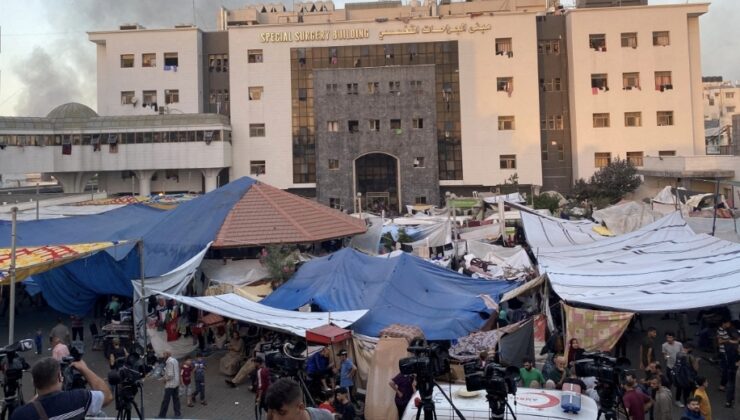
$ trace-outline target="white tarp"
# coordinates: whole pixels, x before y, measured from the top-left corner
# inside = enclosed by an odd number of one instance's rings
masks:
[[[703,234],[694,234],[678,212],[631,233],[585,245],[540,250],[539,260],[541,272],[546,273],[556,293],[567,302],[576,302],[614,310],[640,312],[675,311],[722,305],[740,301],[740,244],[730,242]]]
[[[740,232],[740,219],[724,218],[717,218],[715,223],[712,218],[706,217],[685,217],[689,225],[694,232],[699,233],[711,234],[714,223],[714,236],[731,242],[740,243],[740,235],[737,233]]]
[[[661,218],[663,214],[653,210],[651,206],[641,202],[632,201],[628,201],[593,212],[593,219],[599,223],[603,222],[612,233],[616,235],[620,235],[631,232],[651,223]]]
[[[163,293],[178,294],[184,289],[195,274],[211,244],[210,242],[205,248],[192,258],[173,270],[158,277],[149,278],[145,279],[144,288],[142,292],[141,280],[132,280],[132,284],[134,289],[133,317],[139,342],[143,345],[143,336],[145,324],[145,319],[144,310],[142,306],[141,299],[147,299],[149,296]]]
[[[517,204],[506,203],[520,210],[521,216],[526,238],[536,256],[538,255],[535,248],[548,248],[593,243],[607,238],[599,234],[592,229],[599,225],[587,220],[566,220],[534,213],[534,210]]]
[[[236,285],[246,285],[270,277],[268,269],[264,268],[258,259],[230,260],[211,260],[207,259],[202,261],[201,269],[208,279],[214,282]]]
[[[489,197],[483,197],[484,201],[489,204],[494,204],[503,202],[526,203],[526,201],[520,193],[516,192],[517,193],[513,193],[504,195],[497,195]]]
[[[436,247],[443,246],[452,242],[451,227],[451,223],[447,220],[433,225],[419,226],[417,235],[414,235],[417,240],[413,242],[405,243],[405,245],[409,245],[414,248],[423,247]]]
[[[300,336],[305,337],[306,331],[315,328],[331,323],[342,328],[346,328],[365,315],[368,311],[364,310],[329,312],[301,312],[278,309],[258,303],[232,293],[214,296],[191,297],[163,294],[168,298],[173,299],[186,305],[233,319]]]
[[[459,233],[460,239],[467,240],[479,240],[486,239],[495,240],[501,236],[501,231],[500,224],[496,223],[492,224],[482,225],[477,227],[465,228],[459,229],[460,235]]]
[[[377,255],[383,230],[384,220],[380,217],[371,216],[367,218],[366,222],[368,225],[366,232],[362,234],[356,235],[351,238],[349,246],[362,252],[372,255]]]

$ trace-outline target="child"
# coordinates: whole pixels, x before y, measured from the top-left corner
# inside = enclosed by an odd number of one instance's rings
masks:
[[[201,404],[205,406],[207,404],[205,400],[205,388],[204,384],[205,380],[205,370],[206,364],[202,354],[198,354],[198,356],[194,364],[194,372],[195,390],[191,398],[191,402],[194,402],[197,396],[200,395]]]
[[[36,354],[41,355],[42,353],[42,347],[43,343],[42,336],[42,331],[41,329],[37,329],[35,338]]]
[[[184,388],[188,407],[193,407],[194,405],[192,400],[193,390],[194,385],[192,381],[193,366],[191,358],[187,358],[181,367],[180,377],[181,379],[181,383]]]
[[[335,413],[334,402],[335,402],[335,398],[333,393],[327,393],[322,391],[319,396],[317,403],[319,403],[318,408],[325,410],[331,413]]]

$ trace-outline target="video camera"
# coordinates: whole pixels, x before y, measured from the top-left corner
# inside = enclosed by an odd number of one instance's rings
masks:
[[[483,368],[478,368],[476,362],[471,362],[464,365],[465,379],[466,387],[468,391],[486,390],[487,394],[492,395],[506,399],[508,394],[516,394],[517,388],[517,382],[519,378],[519,370],[515,367],[510,366],[506,368],[500,365],[493,363],[489,363]]]
[[[63,381],[63,390],[84,389],[87,385],[87,381],[83,375],[75,368],[70,364],[73,362],[77,362],[81,360],[84,353],[73,347],[70,351],[70,356],[63,357],[60,363],[60,369],[62,373]]]
[[[23,371],[28,369],[30,367],[23,357],[18,354],[18,353],[27,351],[33,349],[34,343],[32,339],[24,339],[4,347],[0,349],[0,358],[5,357],[6,361],[5,375],[6,381],[6,386],[10,384],[15,384],[17,387],[17,383],[22,377]]]
[[[584,353],[581,359],[575,361],[575,370],[578,377],[595,377],[600,384],[620,384],[624,378],[625,370],[630,365],[630,361],[625,358],[616,358],[611,356],[606,353],[598,352],[592,352],[588,353]]]
[[[428,343],[423,339],[418,338],[413,340],[407,349],[408,352],[414,354],[414,356],[407,357],[399,360],[399,369],[402,374],[407,375],[415,374],[418,378],[427,378],[431,379],[450,372],[450,364],[448,352],[435,343]]]
[[[296,376],[299,372],[304,370],[306,357],[303,354],[307,347],[305,343],[300,341],[296,343],[289,342],[281,345],[281,343],[270,343],[263,345],[261,350],[264,354],[265,365],[274,372],[287,376]]]

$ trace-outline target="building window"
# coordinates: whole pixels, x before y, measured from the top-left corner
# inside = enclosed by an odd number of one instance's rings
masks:
[[[348,131],[351,133],[355,133],[359,132],[359,122],[356,120],[348,120]]]
[[[178,53],[174,52],[175,53],[164,53],[164,67],[177,67],[179,64]]]
[[[339,198],[331,197],[329,199],[329,206],[330,208],[339,210],[342,208],[341,205],[341,201]]]
[[[426,196],[419,196],[415,197],[415,204],[418,205],[425,205],[427,204],[427,200]]]
[[[254,86],[248,88],[248,93],[250,102],[251,101],[260,101],[263,93],[263,87],[261,86]]]
[[[248,53],[248,63],[262,63],[263,61],[263,51],[260,49],[254,49],[252,50],[248,50],[247,55]]]
[[[497,91],[500,92],[506,92],[510,94],[513,90],[513,77],[499,77],[501,78],[497,78]]]
[[[249,124],[249,136],[252,137],[265,137],[266,130],[265,129],[265,124],[263,123],[261,124]]]
[[[424,168],[425,166],[425,161],[424,157],[415,157],[413,163],[413,167],[416,168]]]
[[[495,54],[504,56],[513,57],[512,38],[495,38]]]
[[[639,167],[643,166],[643,153],[644,152],[641,151],[637,152],[627,152],[626,157],[627,155],[627,161],[629,162],[634,166]]]
[[[165,103],[167,104],[178,103],[179,101],[179,90],[175,89],[166,89],[165,92]]]
[[[515,117],[513,116],[499,116],[498,119],[498,130],[514,130],[515,128]]]
[[[658,152],[660,158],[661,157],[671,157],[676,156],[676,151],[674,150],[664,150]]]
[[[157,104],[157,91],[155,90],[144,90],[143,93],[143,105],[146,106],[150,106],[156,104]]]
[[[547,92],[554,92],[561,91],[561,79],[559,78],[555,78],[551,79],[547,79],[549,80],[541,79],[540,78],[540,83],[543,90]]]
[[[731,114],[734,113],[735,113],[736,107],[734,106],[727,106],[726,108],[726,112]]]
[[[657,111],[657,125],[660,126],[670,126],[674,125],[673,111]]]
[[[331,170],[338,170],[339,168],[339,160],[337,159],[328,159],[328,169]]]
[[[607,74],[591,74],[591,85],[592,89],[595,89],[607,91],[609,90],[608,85],[608,78]]]
[[[338,121],[327,121],[327,131],[330,132],[338,132],[339,130],[339,125]]]
[[[605,167],[609,165],[611,161],[611,153],[607,152],[597,152],[594,154],[595,160],[595,167],[597,168],[601,168]]]
[[[563,130],[563,119],[562,115],[547,115],[541,122],[541,130],[546,130],[550,131],[557,130]]]
[[[554,39],[556,40],[544,40],[538,41],[538,53],[546,55],[553,55],[560,54],[560,40]]]
[[[306,101],[307,99],[307,89],[305,88],[299,88],[298,91],[298,100],[301,101]]]
[[[728,99],[733,99],[734,97],[734,92],[725,92],[725,98]]]
[[[628,33],[622,33],[621,36],[621,46],[627,48],[637,48],[638,44],[637,32],[630,32]]]
[[[412,128],[417,129],[422,129],[423,127],[423,119],[421,118],[416,118],[412,119]]]
[[[378,119],[370,119],[369,122],[369,129],[370,131],[374,131],[376,132],[380,130],[380,120]]]
[[[670,90],[673,88],[672,83],[672,76],[671,71],[655,71],[655,89],[662,92],[666,90]]]
[[[393,81],[389,82],[389,93],[399,95],[400,93],[400,81]]]
[[[134,66],[134,54],[122,54],[120,57],[120,64],[121,68],[133,68]]]
[[[608,113],[594,113],[593,116],[593,127],[596,128],[606,128],[610,126],[610,114]]]
[[[641,112],[624,112],[624,123],[625,127],[642,127],[641,116]]]
[[[670,38],[669,31],[654,31],[653,34],[653,45],[656,46],[666,46],[670,45]]]
[[[422,81],[420,80],[412,80],[409,82],[410,86],[410,90],[415,93],[419,93],[423,92],[423,88]]]
[[[623,90],[641,89],[640,84],[639,72],[632,72],[630,73],[623,73]]]
[[[142,56],[142,67],[156,67],[156,54],[154,53],[143,53]]]
[[[499,156],[500,160],[500,169],[516,169],[516,155],[501,155]]]
[[[134,98],[135,92],[133,91],[122,91],[121,94],[121,104],[124,105],[134,104]]]
[[[597,51],[606,51],[606,34],[589,34],[589,48],[593,49]]]
[[[338,84],[334,83],[330,84],[327,84],[326,86],[326,90],[327,94],[336,94],[338,91]]]
[[[544,161],[548,161],[549,159],[549,154],[548,147],[547,143],[543,143],[541,146],[541,160]]]
[[[209,68],[209,72],[228,72],[228,54],[209,54],[208,57]]]
[[[346,86],[348,95],[358,95],[358,83],[348,83]]]
[[[368,82],[367,87],[368,85],[368,93],[371,94],[375,94],[379,93],[379,82]]]
[[[259,176],[260,175],[264,175],[266,172],[266,165],[264,160],[259,160],[261,161],[250,161],[250,174],[253,175]]]
[[[562,144],[558,144],[557,147],[558,156],[558,160],[562,162],[563,161],[565,160],[565,156],[564,145]]]
[[[401,119],[391,119],[390,122],[390,129],[393,130],[401,130]]]

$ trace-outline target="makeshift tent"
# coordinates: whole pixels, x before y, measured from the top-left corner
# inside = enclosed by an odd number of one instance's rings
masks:
[[[210,281],[235,285],[247,285],[252,283],[269,277],[270,275],[268,270],[262,266],[261,262],[257,259],[231,260],[213,260],[205,259],[202,263],[200,268]]]
[[[350,241],[350,247],[361,251],[371,255],[377,254],[379,249],[380,240],[383,233],[384,225],[383,227],[384,221],[381,217],[370,216],[365,219],[368,225],[366,233],[355,235]]]
[[[503,195],[485,196],[483,198],[484,201],[489,204],[493,204],[507,202],[522,203],[526,203],[526,199],[518,192]]]
[[[51,269],[81,258],[84,258],[94,253],[114,246],[121,243],[106,242],[100,243],[77,244],[64,246],[25,247],[16,249],[16,282],[21,281],[28,277]],[[12,256],[11,257],[12,250],[8,248],[2,248],[0,251],[0,283],[7,283],[10,281],[9,276],[9,272]]]
[[[575,308],[568,305],[563,306],[566,318],[566,338],[565,343],[569,343],[571,339],[577,338],[581,347],[587,351],[611,351],[621,337],[625,332],[634,314],[629,312],[599,311],[581,308]],[[566,358],[569,349],[566,345]]]
[[[434,247],[443,246],[452,242],[451,225],[450,220],[443,220],[436,224],[430,225],[419,226],[417,232],[412,236],[413,242],[403,243],[414,248],[423,247]]]
[[[479,295],[488,295],[497,302],[501,294],[515,287],[513,283],[501,281],[477,280],[445,269],[406,253],[394,258],[380,258],[368,256],[348,248],[305,263],[291,279],[262,301],[266,305],[286,309],[296,309],[308,303],[316,304],[323,311],[350,310],[368,308],[370,312],[353,326],[353,330],[362,334],[376,337],[383,328],[396,322],[419,326],[429,340],[452,339],[465,335],[481,326],[485,321],[483,316],[491,311]]]
[[[133,296],[132,280],[140,277],[140,259],[137,251],[132,249],[140,238],[144,244],[144,263],[146,277],[157,277],[179,266],[203,250],[206,245],[214,239],[227,214],[236,202],[254,183],[253,179],[244,177],[194,200],[183,203],[174,210],[164,212],[141,205],[129,205],[103,214],[17,223],[18,246],[43,246],[76,243],[130,241],[127,243],[70,263],[50,271],[34,275],[43,292],[44,297],[52,307],[62,312],[83,315],[90,309],[99,295],[112,294]],[[8,247],[10,238],[10,223],[0,221],[0,247]]]
[[[494,240],[498,239],[501,235],[501,226],[498,222],[475,227],[465,228],[459,229],[460,235],[459,233],[460,239],[467,240],[483,240],[485,239]]]
[[[239,296],[235,294],[230,294],[214,296],[190,297],[162,293],[163,296],[193,307],[229,318],[304,337],[306,336],[306,331],[331,323],[344,328],[350,326],[365,315],[369,311],[363,310],[328,312],[302,312],[278,309],[261,304]]]
[[[51,219],[76,216],[91,215],[103,213],[117,209],[124,206],[126,204],[111,204],[109,205],[90,205],[86,206],[74,205],[60,205],[40,207],[38,217],[38,219]],[[37,220],[36,208],[31,208],[17,213],[17,221],[26,221]],[[0,220],[10,221],[12,217],[9,213],[0,213]]]
[[[543,247],[553,247],[592,243],[607,238],[594,231],[594,227],[599,226],[591,221],[583,220],[566,220],[539,214],[532,209],[512,203],[506,204],[520,210],[523,225],[527,241],[533,249]],[[536,257],[538,252],[534,252]]]
[[[312,343],[315,343],[327,345],[338,343],[348,340],[352,334],[350,330],[345,329],[329,324],[306,331],[306,340]]]
[[[628,201],[603,209],[594,211],[592,216],[595,221],[599,223],[604,223],[613,234],[620,235],[631,232],[655,221],[663,217],[661,213],[654,211],[651,206],[641,202]]]
[[[546,273],[556,293],[566,302],[588,304],[596,307],[635,312],[675,311],[727,304],[740,301],[740,269],[737,261],[740,256],[740,245],[703,234],[694,234],[677,212],[636,231],[590,244],[539,250],[540,271]]]
[[[226,248],[291,243],[311,243],[346,237],[366,232],[366,226],[364,221],[349,216],[319,203],[262,183],[257,182],[234,204],[218,233],[213,246],[217,248]]]

